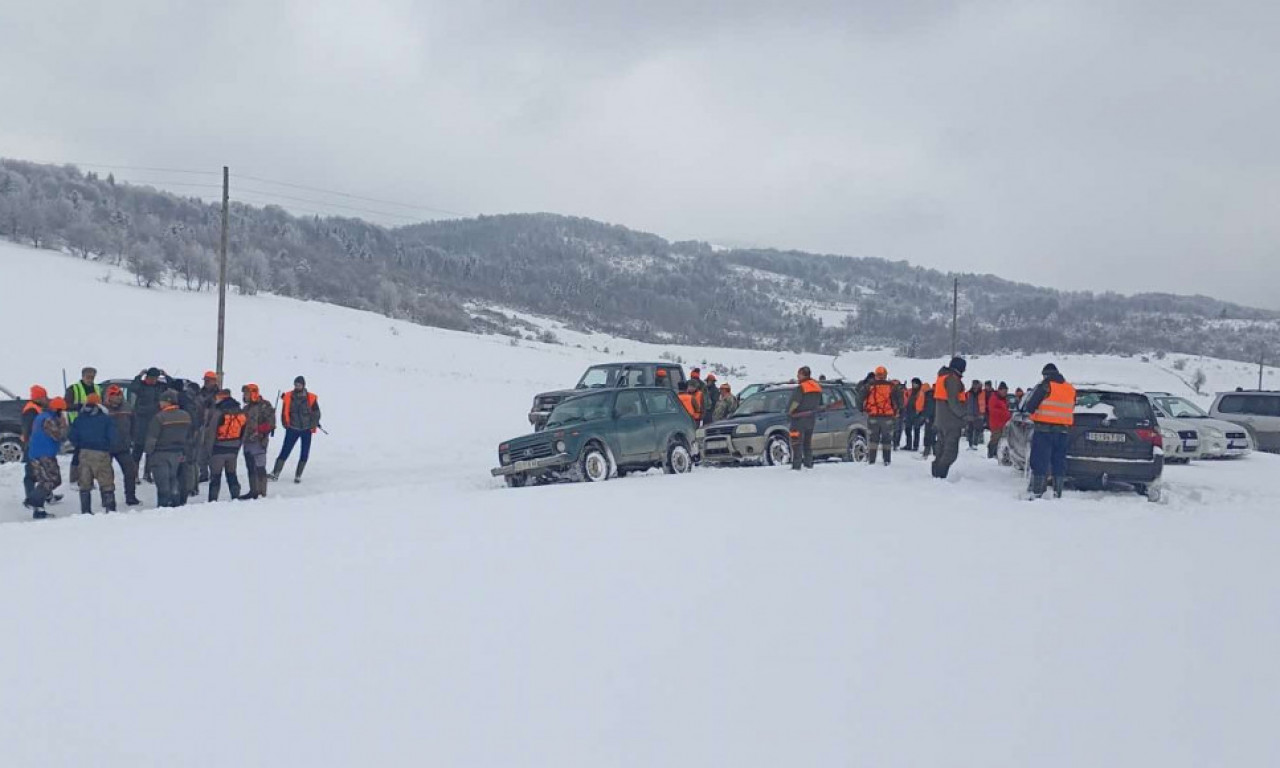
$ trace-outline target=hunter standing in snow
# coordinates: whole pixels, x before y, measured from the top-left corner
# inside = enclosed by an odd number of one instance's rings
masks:
[[[241,388],[244,399],[243,407],[246,419],[243,435],[245,462],[248,468],[250,492],[240,497],[249,501],[267,496],[267,484],[268,476],[266,468],[267,456],[270,438],[275,429],[275,410],[271,403],[262,398],[258,385],[251,383]]]
[[[321,412],[316,395],[307,390],[305,378],[300,375],[295,378],[293,389],[283,395],[281,418],[286,431],[281,451],[276,459],[270,477],[277,481],[296,442],[301,442],[300,456],[295,472],[294,483],[300,483],[309,458],[312,435],[320,427]]]
[[[962,377],[967,367],[966,360],[957,356],[950,361],[949,365],[941,369],[933,391],[935,404],[936,454],[932,467],[933,477],[941,479],[947,478],[950,468],[958,458],[959,444],[969,423],[969,414],[966,391]]]
[[[57,457],[62,443],[67,437],[69,427],[63,413],[66,407],[62,397],[52,399],[33,421],[28,446],[28,462],[34,482],[33,492],[28,505],[33,511],[33,519],[42,519],[48,517],[43,505],[53,498],[55,489],[62,483]]]
[[[86,398],[76,420],[70,426],[69,440],[79,455],[78,472],[72,476],[78,486],[82,514],[92,514],[91,495],[96,480],[104,512],[116,512],[114,473],[112,466],[112,447],[118,443],[114,421],[101,404],[99,395],[92,391]]]
[[[177,393],[170,390],[162,393],[159,399],[159,412],[152,417],[148,425],[144,446],[148,465],[152,471],[157,494],[157,507],[179,507],[186,501],[180,476],[190,434],[194,427],[190,414],[179,407]]]
[[[861,405],[863,410],[867,415],[870,434],[868,463],[872,465],[876,463],[878,453],[882,452],[885,466],[890,465],[896,424],[901,408],[901,394],[900,385],[887,379],[887,369],[881,365],[874,370],[875,379],[866,387]]]
[[[1054,497],[1061,497],[1067,469],[1067,451],[1070,439],[1070,430],[1074,423],[1075,388],[1065,380],[1054,363],[1049,363],[1042,370],[1043,380],[1031,393],[1021,411],[1030,415],[1034,428],[1029,464],[1032,475],[1030,492],[1033,497],[1041,497],[1046,490],[1048,474],[1054,475]]]
[[[230,389],[222,389],[215,396],[214,404],[209,410],[205,426],[205,455],[209,456],[208,502],[215,502],[219,498],[222,479],[224,474],[232,500],[240,498],[240,485],[236,470],[236,465],[243,440],[246,418],[237,401],[232,398]]]
[[[793,393],[788,406],[788,414],[790,418],[790,434],[792,442],[792,469],[813,468],[812,442],[816,424],[816,414],[820,410],[822,401],[822,389],[820,384],[812,379],[810,367],[806,366],[799,369],[797,376],[798,385]]]

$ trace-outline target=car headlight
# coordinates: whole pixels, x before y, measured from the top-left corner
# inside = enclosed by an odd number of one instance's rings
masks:
[[[734,435],[739,436],[752,435],[757,434],[758,430],[756,425],[752,424],[744,424],[737,426],[734,430]]]
[[[566,453],[567,449],[566,443],[562,440],[555,442],[555,450],[559,453]]]
[[[1178,434],[1170,430],[1162,430],[1161,432],[1163,440],[1166,446],[1173,444],[1180,444],[1180,440]]]
[[[1199,432],[1203,437],[1211,439],[1221,439],[1224,437],[1224,433],[1220,430],[1214,427],[1207,426],[1199,427]]]
[[[500,455],[500,463],[503,465],[507,465],[511,463],[511,459],[510,454],[506,452],[502,452]]]

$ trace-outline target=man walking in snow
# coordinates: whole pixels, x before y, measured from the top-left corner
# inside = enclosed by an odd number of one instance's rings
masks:
[[[816,416],[822,405],[822,389],[820,384],[812,379],[810,367],[804,366],[799,369],[797,375],[798,384],[792,395],[788,407],[788,413],[790,420],[790,433],[792,444],[792,469],[813,468],[812,442],[816,424]]]
[[[1070,430],[1074,423],[1076,389],[1065,380],[1054,363],[1049,363],[1042,370],[1043,379],[1020,409],[1029,415],[1034,425],[1030,459],[1031,479],[1030,493],[1033,498],[1041,497],[1046,490],[1048,474],[1054,475],[1054,496],[1061,498],[1067,470],[1067,451],[1070,440]]]
[[[959,444],[969,423],[970,416],[966,393],[962,377],[967,367],[966,360],[957,356],[950,361],[949,365],[941,369],[934,387],[936,442],[936,456],[932,466],[933,476],[940,479],[946,479],[951,467],[958,458]]]
[[[991,433],[988,448],[988,458],[998,458],[998,451],[1004,430],[1011,419],[1011,412],[1009,406],[1007,384],[1002,381],[999,386],[988,398],[988,417]]]
[[[101,405],[99,395],[92,391],[86,398],[78,416],[70,428],[69,440],[79,455],[78,473],[74,477],[79,490],[81,514],[92,514],[91,495],[96,480],[104,512],[116,512],[114,473],[112,466],[112,448],[118,443],[115,422]]]
[[[309,458],[312,435],[320,426],[321,412],[316,395],[307,390],[305,378],[300,375],[295,378],[293,389],[283,395],[281,418],[286,431],[281,451],[277,457],[270,476],[272,480],[277,480],[295,444],[301,442],[300,457],[296,468],[294,482],[300,483]]]
[[[243,445],[246,465],[249,469],[249,493],[240,497],[246,501],[266,497],[268,476],[266,466],[270,438],[276,427],[275,410],[271,403],[262,398],[258,385],[251,383],[241,388],[244,400],[243,408],[246,419],[243,434]]]

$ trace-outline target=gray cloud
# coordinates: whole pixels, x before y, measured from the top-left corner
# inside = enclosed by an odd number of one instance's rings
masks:
[[[356,1],[175,3],[122,0],[109,4],[47,0],[0,9],[4,110],[0,114],[0,154],[41,159],[218,168],[476,213],[543,210],[592,216],[672,236],[887,257],[947,269],[986,272],[1072,289],[1200,292],[1280,308],[1275,139],[1280,115],[1273,36],[1280,13],[1272,4],[821,2],[792,7],[772,2],[434,2]]]

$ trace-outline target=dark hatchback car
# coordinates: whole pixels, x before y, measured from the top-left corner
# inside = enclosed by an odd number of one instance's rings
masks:
[[[731,417],[713,423],[700,433],[701,459],[704,464],[736,464],[759,463],[771,466],[789,465],[791,461],[790,426],[786,411],[796,384],[768,385],[744,399]],[[866,417],[856,405],[852,388],[839,381],[822,384],[823,393],[822,410],[817,414],[813,444],[815,458],[825,459],[834,458],[850,461],[863,461],[866,455],[868,430]]]
[[[529,483],[559,480],[598,482],[657,467],[671,474],[687,473],[693,469],[694,424],[672,390],[666,387],[634,387],[589,392],[564,400],[552,410],[543,430],[504,442],[499,447],[499,466],[491,471],[495,477],[503,477],[509,486],[520,487]]]
[[[535,396],[528,418],[535,430],[541,430],[547,422],[551,412],[560,402],[589,390],[635,387],[665,386],[675,390],[680,382],[686,381],[682,366],[673,363],[653,362],[624,362],[595,365],[588,368],[573,389],[539,393]]]
[[[1074,424],[1070,431],[1067,483],[1079,489],[1101,489],[1113,482],[1124,483],[1152,501],[1158,501],[1161,493],[1160,481],[1164,466],[1163,441],[1155,412],[1145,393],[1101,385],[1082,385],[1077,388]],[[1000,458],[1004,464],[1025,468],[1030,452],[1033,424],[1025,414],[1016,413],[1006,430]]]

